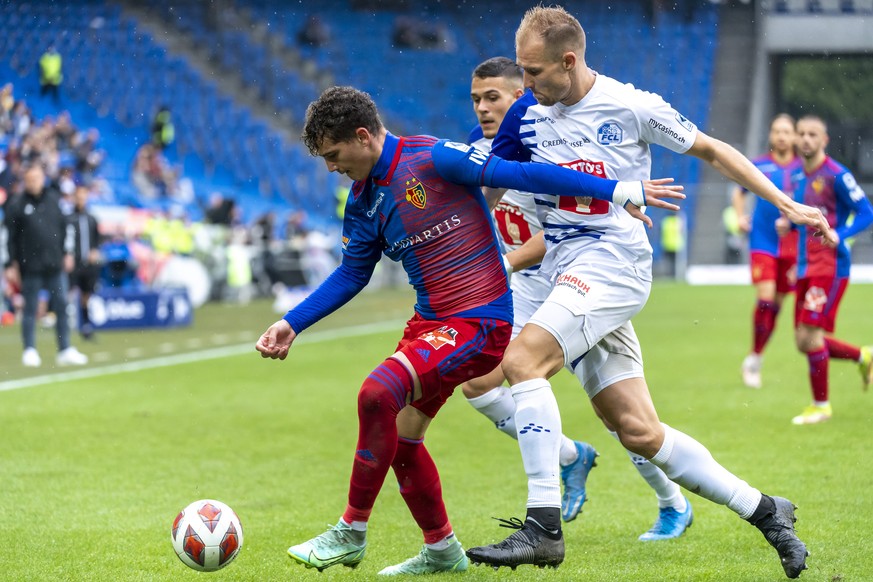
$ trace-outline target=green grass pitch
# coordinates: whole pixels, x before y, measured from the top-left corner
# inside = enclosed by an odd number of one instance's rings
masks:
[[[21,368],[18,328],[0,329],[0,529],[3,533],[0,580],[54,581],[243,580],[370,580],[382,568],[418,553],[422,540],[389,474],[371,520],[367,558],[356,571],[335,567],[320,574],[290,562],[285,548],[322,532],[343,511],[356,434],[356,392],[365,375],[392,351],[414,300],[407,291],[368,292],[303,336],[285,362],[262,360],[252,348],[260,332],[277,317],[264,302],[246,306],[209,305],[197,312],[195,326],[181,330],[102,333],[98,342],[80,346],[95,362],[79,375],[57,376],[48,364],[36,372]],[[789,303],[766,355],[763,390],[744,389],[737,369],[749,345],[753,291],[750,287],[697,288],[658,283],[647,306],[634,322],[643,345],[649,384],[662,420],[702,441],[725,466],[763,491],[788,497],[798,505],[798,530],[812,553],[802,580],[831,582],[873,580],[873,459],[870,428],[873,423],[873,394],[863,394],[854,364],[831,362],[833,421],[818,426],[794,427],[789,420],[810,401],[805,359],[793,350]],[[577,520],[564,526],[568,558],[557,570],[472,568],[464,577],[473,580],[784,581],[776,554],[757,531],[726,509],[692,496],[695,524],[681,540],[644,544],[635,540],[656,518],[656,502],[620,447],[597,422],[576,380],[564,372],[553,379],[567,435],[591,441],[602,454],[589,480],[590,500]],[[426,442],[440,469],[446,502],[455,531],[466,547],[495,542],[509,533],[490,518],[524,515],[525,479],[517,446],[455,395],[433,423]],[[168,531],[177,512],[192,500],[210,497],[225,501],[238,512],[245,530],[245,544],[235,562],[216,574],[201,574],[188,569],[173,554]],[[838,336],[855,343],[873,342],[870,308],[873,287],[859,285],[848,288],[838,325]],[[54,360],[50,333],[39,333],[44,363]],[[178,357],[176,365],[154,367],[166,357]],[[382,324],[371,332],[360,326],[369,322]]]

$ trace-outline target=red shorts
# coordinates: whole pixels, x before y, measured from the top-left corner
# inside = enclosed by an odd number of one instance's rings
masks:
[[[397,349],[407,357],[419,377],[422,396],[411,404],[432,419],[459,384],[493,371],[500,363],[510,339],[513,324],[495,319],[449,318],[441,320],[427,320],[416,314],[408,323]]]
[[[795,317],[795,327],[802,323],[811,326],[820,328],[833,333],[839,305],[848,283],[848,278],[812,277],[799,279],[796,288]]]
[[[788,258],[778,257],[765,253],[753,251],[750,254],[750,263],[753,283],[757,284],[766,281],[776,281],[776,293],[789,293],[795,290],[796,276],[796,260],[793,256]]]

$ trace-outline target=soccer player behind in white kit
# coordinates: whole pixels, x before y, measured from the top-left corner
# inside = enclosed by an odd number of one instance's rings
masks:
[[[528,479],[527,519],[504,542],[471,549],[466,553],[474,563],[513,567],[522,564],[558,566],[565,556],[560,523],[560,486],[556,471],[562,420],[548,379],[566,366],[579,378],[600,418],[618,435],[622,445],[660,467],[672,480],[705,498],[728,507],[757,527],[778,553],[786,576],[797,577],[805,567],[806,548],[794,532],[794,505],[788,500],[764,495],[717,463],[709,451],[696,440],[660,422],[644,379],[641,350],[630,321],[647,301],[651,285],[652,251],[643,230],[622,208],[586,199],[562,201],[558,196],[535,196],[548,250],[541,268],[554,282],[552,293],[507,349],[502,364],[516,403],[516,425],[543,427],[520,436],[519,445]],[[650,143],[704,159],[734,182],[774,203],[792,222],[812,225],[834,245],[835,239],[820,211],[790,200],[734,148],[701,132],[657,95],[640,91],[590,70],[584,61],[585,35],[578,21],[561,7],[535,7],[527,11],[516,33],[517,62],[524,70],[524,85],[532,91],[512,105],[491,147],[497,156],[563,165],[604,177],[643,180],[650,174]]]
[[[522,69],[513,61],[505,57],[496,57],[484,61],[474,70],[471,85],[471,97],[479,125],[471,132],[470,143],[480,149],[490,152],[492,141],[510,106],[524,94]],[[525,263],[532,254],[537,263],[542,259],[536,249],[542,247],[529,244],[520,251],[515,251],[542,231],[533,194],[506,190],[493,212],[497,229],[507,254],[506,261]],[[652,528],[639,537],[644,541],[669,539],[681,536],[691,521],[691,508],[677,484],[669,480],[663,471],[635,453],[628,451],[635,467],[655,492],[659,503],[659,516]],[[576,518],[586,500],[586,480],[597,453],[591,445],[562,436],[559,454],[560,472],[564,490],[561,500],[561,516],[565,522]],[[470,404],[494,423],[497,428],[513,438],[518,438],[514,416],[516,405],[509,388],[503,387],[505,379],[502,369],[498,367],[491,373],[463,384],[462,389]],[[550,282],[539,274],[539,265],[516,270],[508,263],[508,269],[513,272],[511,280],[514,312],[513,339],[552,291]]]

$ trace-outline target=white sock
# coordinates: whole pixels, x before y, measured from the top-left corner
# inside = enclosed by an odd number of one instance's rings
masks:
[[[727,506],[744,519],[750,517],[760,503],[762,493],[728,471],[716,461],[705,447],[691,437],[664,424],[665,438],[661,448],[650,461],[661,468],[674,481],[689,490],[713,502]]]
[[[559,452],[562,434],[561,419],[557,403],[548,381],[542,377],[512,385],[511,392],[516,404],[515,418],[520,449],[525,470],[528,477],[528,507],[561,507],[560,481],[558,472],[559,462]]]
[[[439,551],[447,549],[454,539],[454,534],[452,531],[450,534],[441,540],[435,543],[427,543],[425,544],[427,548],[437,551]]]
[[[510,389],[506,387],[497,387],[479,396],[467,399],[468,403],[494,423],[495,427],[513,438],[517,440],[517,432],[515,420],[515,413],[516,405]],[[574,441],[562,434],[560,450],[560,465],[565,466],[574,462],[579,457]]]
[[[497,429],[509,435],[513,438],[517,438],[517,433],[515,421],[515,414],[516,404],[508,387],[497,387],[482,395],[467,399],[471,406],[492,421]]]
[[[559,456],[559,461],[561,466],[566,466],[576,461],[578,457],[578,452],[574,441],[562,434],[561,436],[561,440]]]
[[[346,522],[342,516],[339,521],[342,524],[349,526],[352,530],[362,532],[367,532],[367,522],[361,521],[354,521],[350,523]]]
[[[685,511],[687,506],[686,500],[680,489],[679,485],[670,480],[662,470],[641,456],[629,450],[625,449],[635,467],[641,476],[656,494],[660,508],[672,507],[680,513]],[[613,431],[608,431],[615,439],[620,441],[617,433]]]

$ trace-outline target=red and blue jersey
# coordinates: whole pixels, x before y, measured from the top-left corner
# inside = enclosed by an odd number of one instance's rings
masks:
[[[752,217],[752,227],[749,236],[749,251],[754,252],[760,252],[776,257],[795,257],[797,253],[796,246],[796,236],[790,235],[780,238],[775,227],[776,220],[780,217],[780,211],[769,201],[758,197]],[[778,188],[788,195],[793,197],[798,184],[803,178],[803,168],[801,158],[795,157],[786,164],[779,164],[769,153],[752,160],[755,166]]]
[[[427,136],[397,137],[388,133],[379,158],[367,179],[354,182],[346,204],[343,229],[343,261],[325,282],[283,318],[298,333],[347,302],[366,286],[382,254],[402,264],[417,295],[416,312],[426,319],[465,318],[487,318],[512,323],[512,302],[495,230],[480,186],[553,193],[559,196],[589,196],[611,201],[618,183],[565,168],[543,164],[523,164],[498,158],[464,144],[444,141]]]
[[[511,300],[499,248],[487,205],[478,185],[460,185],[446,180],[435,168],[432,150],[438,139],[428,136],[396,137],[388,133],[381,156],[368,180],[356,182],[347,202],[343,232],[343,263],[355,268],[371,270],[379,259],[380,250],[392,260],[401,262],[417,295],[416,311],[427,319],[441,319],[449,316],[493,318],[512,322]]]
[[[810,227],[799,227],[798,268],[798,278],[817,277],[843,278],[849,276],[851,263],[850,251],[846,243],[846,239],[866,229],[873,221],[873,207],[851,173],[843,166],[829,157],[825,157],[823,163],[813,171],[804,173],[795,192],[795,200],[820,209],[830,225],[840,237],[840,243],[834,248],[827,247],[820,237],[813,236],[814,230]],[[847,225],[848,219],[853,212],[855,217],[851,225]]]

